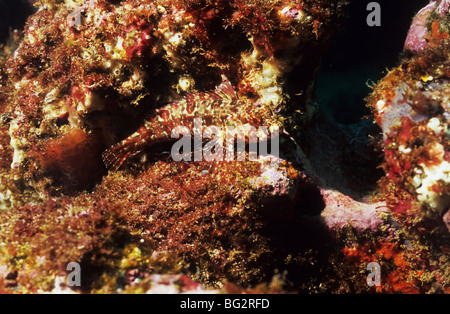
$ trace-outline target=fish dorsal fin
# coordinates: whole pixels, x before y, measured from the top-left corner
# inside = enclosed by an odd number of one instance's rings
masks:
[[[214,91],[216,94],[223,98],[231,100],[237,100],[237,96],[235,91],[233,87],[230,82],[225,75],[222,75],[222,80],[221,84],[216,87]]]

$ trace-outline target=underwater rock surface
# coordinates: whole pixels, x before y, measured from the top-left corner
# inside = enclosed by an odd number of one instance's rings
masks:
[[[313,94],[315,78],[322,57],[345,15],[346,1],[288,0],[252,1],[89,0],[38,0],[38,11],[28,19],[20,46],[0,64],[0,293],[68,292],[85,293],[179,293],[185,292],[272,293],[296,292],[309,293],[402,293],[449,292],[448,248],[448,142],[447,109],[450,81],[447,0],[435,3],[427,19],[426,32],[415,31],[405,48],[409,51],[401,64],[378,83],[368,101],[383,132],[379,145],[384,153],[383,168],[386,174],[375,189],[366,180],[376,175],[377,147],[360,137],[357,130],[337,125],[319,113]],[[208,126],[238,126],[242,124],[279,130],[280,155],[241,160],[173,160],[170,153],[175,140],[170,136],[175,126],[185,126],[191,135],[206,132]],[[367,264],[378,261],[383,270],[382,286],[369,287],[366,282]],[[77,263],[82,270],[81,285],[71,287],[67,280],[69,263]],[[427,36],[427,45],[423,45],[420,36]],[[250,146],[251,135],[243,137]],[[200,117],[203,126],[194,124]]]
[[[450,48],[448,39],[450,18],[448,1],[431,1],[429,5],[420,11],[414,20],[405,45],[406,56],[400,65],[389,72],[374,88],[374,92],[368,99],[368,104],[372,107],[377,122],[383,130],[381,145],[384,152],[384,161],[382,166],[386,175],[380,182],[381,190],[386,200],[391,212],[404,227],[407,234],[422,246],[415,248],[418,255],[431,259],[426,262],[419,257],[417,263],[425,263],[424,274],[435,277],[436,281],[444,287],[443,291],[448,292],[448,266],[449,238],[447,213],[450,205],[449,190],[449,101],[449,81],[450,69],[449,64]],[[438,270],[427,273],[431,267]]]

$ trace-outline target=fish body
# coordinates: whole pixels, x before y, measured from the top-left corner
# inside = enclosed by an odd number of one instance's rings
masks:
[[[159,109],[155,110],[154,115],[141,126],[138,130],[128,137],[103,152],[102,157],[106,167],[116,172],[126,160],[138,154],[144,149],[149,146],[158,143],[172,140],[171,135],[172,130],[178,126],[184,126],[193,131],[195,127],[194,119],[200,118],[209,125],[223,125],[224,122],[239,124],[245,115],[239,110],[240,104],[236,93],[231,84],[226,77],[222,76],[222,83],[216,87],[214,91],[190,93],[185,97]]]

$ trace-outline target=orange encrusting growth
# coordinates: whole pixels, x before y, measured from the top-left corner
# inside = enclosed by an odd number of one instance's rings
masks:
[[[88,133],[78,128],[73,128],[65,134],[57,138],[49,140],[42,151],[38,153],[42,169],[53,177],[58,181],[64,182],[66,187],[70,190],[83,186],[93,185],[97,179],[101,178],[103,171],[99,155],[102,147],[100,136],[95,132]]]
[[[438,20],[434,20],[431,24],[431,47],[437,47],[441,45],[443,41],[448,39],[450,35],[446,32],[442,32],[440,29],[441,24]]]
[[[382,277],[380,286],[375,287],[377,293],[399,293],[414,294],[421,293],[419,277],[423,274],[423,270],[413,268],[408,262],[408,257],[402,250],[397,243],[380,241],[375,247],[363,245],[356,245],[352,247],[344,247],[343,252],[350,264],[361,264],[365,265],[371,262],[378,262],[381,267],[381,273]]]

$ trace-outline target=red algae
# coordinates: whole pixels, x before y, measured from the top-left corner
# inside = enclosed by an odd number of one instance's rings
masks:
[[[44,172],[55,179],[60,182],[67,191],[75,190],[81,187],[85,188],[93,185],[101,178],[105,171],[101,160],[99,156],[102,148],[101,141],[95,133],[88,134],[80,129],[74,128],[62,136],[62,138],[52,139],[46,142],[43,151],[38,153],[41,159],[40,163]]]

